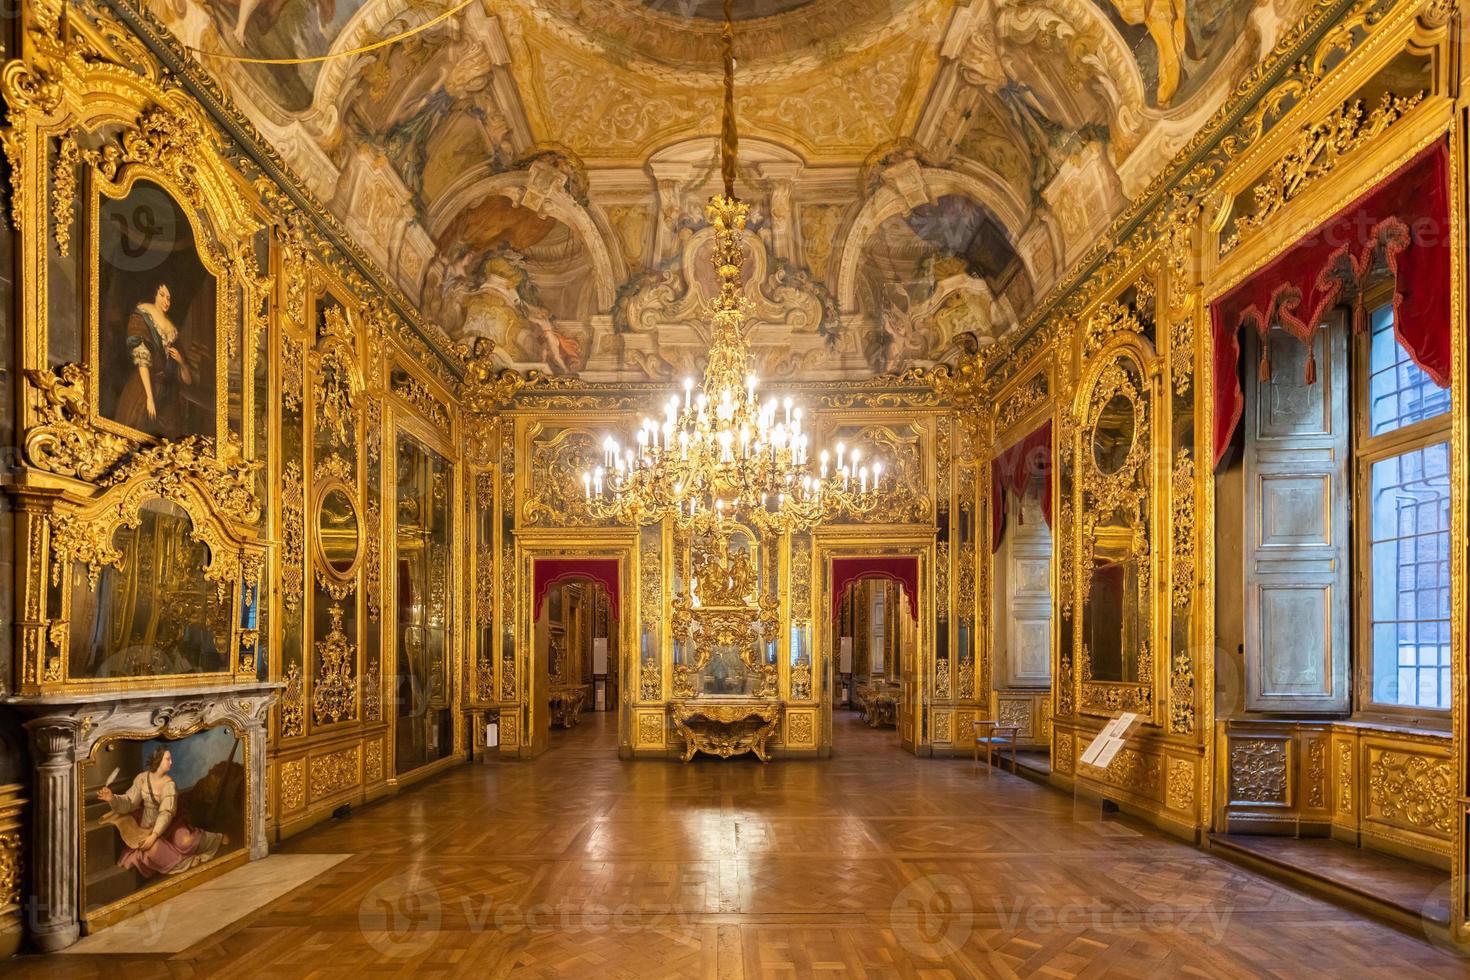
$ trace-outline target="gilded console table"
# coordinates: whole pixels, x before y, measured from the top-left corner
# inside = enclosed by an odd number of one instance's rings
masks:
[[[683,762],[688,762],[699,751],[724,758],[750,752],[763,762],[768,762],[766,743],[774,732],[779,718],[781,705],[770,701],[693,700],[674,704],[672,711],[674,727],[685,740]]]
[[[549,712],[552,725],[563,728],[570,728],[580,723],[580,716],[586,699],[587,689],[583,687],[553,689],[549,699]]]

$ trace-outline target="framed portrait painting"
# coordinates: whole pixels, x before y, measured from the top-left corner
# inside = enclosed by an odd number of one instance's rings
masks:
[[[134,180],[120,197],[101,192],[96,214],[96,306],[95,317],[96,411],[99,416],[142,436],[175,440],[191,435],[216,437],[218,282],[203,261],[193,225],[176,199],[162,186],[148,179]]]

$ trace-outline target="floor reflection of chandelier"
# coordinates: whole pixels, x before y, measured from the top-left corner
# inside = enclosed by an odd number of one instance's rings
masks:
[[[714,232],[713,263],[720,288],[709,309],[712,338],[702,386],[686,380],[682,394],[671,394],[660,418],[645,418],[632,444],[624,446],[609,437],[604,444],[602,463],[582,473],[587,508],[592,516],[640,525],[671,518],[681,527],[706,528],[732,518],[778,533],[802,530],[841,514],[858,516],[875,510],[882,496],[882,461],[864,461],[860,450],[837,443],[835,453],[813,447],[802,410],[791,398],[762,400],[745,339],[750,303],[743,293],[741,239],[749,207],[733,196],[737,145],[733,108],[733,35],[730,0],[726,0],[722,40],[724,63],[724,111],[721,152],[724,194],[712,197],[704,212]]]

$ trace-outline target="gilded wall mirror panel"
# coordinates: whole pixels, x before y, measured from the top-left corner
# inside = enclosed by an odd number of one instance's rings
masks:
[[[1155,700],[1151,631],[1153,598],[1150,508],[1154,492],[1149,464],[1152,441],[1150,424],[1154,407],[1147,364],[1151,356],[1146,341],[1134,334],[1119,334],[1098,353],[1081,391],[1078,412],[1082,422],[1078,449],[1086,458],[1078,470],[1082,476],[1077,514],[1081,536],[1075,580],[1080,608],[1082,709],[1106,714],[1125,709],[1151,711]]]
[[[355,571],[362,548],[362,527],[354,494],[351,487],[342,483],[328,483],[319,490],[315,526],[315,538],[318,560],[327,575],[340,581],[350,580]]]
[[[215,437],[221,388],[217,370],[216,340],[221,322],[219,270],[208,267],[191,217],[166,188],[154,181],[140,178],[116,187],[102,181],[93,221],[96,262],[96,288],[93,350],[96,367],[96,409],[100,415],[134,433],[174,440],[190,435]],[[238,322],[224,327],[238,332]]]
[[[448,756],[453,749],[452,676],[452,599],[450,592],[453,538],[452,469],[447,459],[410,434],[400,431],[396,437],[395,458],[396,500],[394,530],[396,564],[393,573],[397,689],[395,703],[397,713],[395,769],[400,774]]]
[[[119,526],[110,541],[120,558],[116,565],[103,567],[92,584],[88,568],[79,561],[72,566],[70,586],[71,622],[69,633],[68,675],[75,679],[131,678],[220,673],[229,671],[234,603],[230,592],[221,593],[216,583],[206,579],[205,571],[210,561],[209,547],[195,539],[195,527],[186,510],[169,500],[151,499],[141,505],[137,527]]]

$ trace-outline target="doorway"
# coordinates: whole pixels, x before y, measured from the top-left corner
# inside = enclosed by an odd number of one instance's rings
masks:
[[[896,744],[906,751],[921,755],[929,751],[926,684],[934,669],[933,532],[893,526],[880,534],[893,546],[878,554],[872,553],[872,531],[859,537],[846,529],[816,534],[816,552],[823,577],[820,593],[820,616],[815,631],[815,659],[824,681],[822,703],[824,744],[837,749],[840,730],[862,737],[849,739],[847,746],[888,744],[888,732],[896,732]]]
[[[892,733],[896,742],[903,702],[903,677],[914,670],[913,659],[917,654],[917,621],[911,610],[910,597],[902,581],[873,572],[845,584],[839,594],[832,622],[832,647],[837,653],[837,679],[833,688],[834,736],[859,724],[875,730]]]
[[[614,711],[618,699],[619,677],[616,667],[619,652],[613,597],[601,581],[583,576],[570,576],[549,584],[533,629],[533,651],[537,672],[546,671],[545,716],[553,742],[559,733],[577,728],[589,713]]]
[[[620,741],[627,721],[628,692],[622,658],[634,649],[626,610],[637,608],[637,596],[628,592],[628,571],[634,558],[632,547],[611,546],[576,555],[567,554],[566,548],[523,544],[518,548],[529,588],[518,630],[517,667],[528,678],[518,753],[523,759],[537,755],[598,720],[597,731],[617,731]]]

